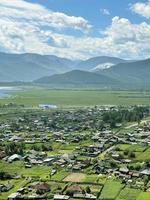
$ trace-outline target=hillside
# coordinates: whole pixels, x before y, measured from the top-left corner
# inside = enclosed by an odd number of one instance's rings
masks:
[[[99,70],[98,74],[104,75],[111,78],[113,77],[115,79],[123,83],[121,84],[124,85],[138,87],[142,87],[146,88],[149,87],[150,81],[149,74],[150,76],[150,59],[148,59],[146,60],[139,61],[128,63],[122,63],[114,66],[108,69],[103,70]]]
[[[83,85],[87,86],[90,85],[95,85],[112,86],[118,83],[118,82],[113,79],[114,78],[109,78],[103,75],[100,75],[95,73],[78,70],[74,70],[63,74],[58,74],[46,77],[41,78],[35,81],[35,83],[42,84],[49,84],[64,85],[72,85],[76,86]]]
[[[90,85],[94,85],[106,87],[111,86],[111,87],[124,88],[130,88],[134,89],[138,88],[142,89],[146,89],[150,88],[150,80],[149,76],[150,72],[150,59],[146,59],[148,60],[136,61],[137,62],[122,63],[118,64],[106,69],[100,70],[95,71],[97,72],[91,72],[79,70],[74,70],[70,72],[58,75],[59,74],[51,76],[42,78],[36,81],[36,82],[44,84],[51,84],[64,85],[68,84],[73,85],[85,85],[89,86]]]
[[[60,58],[55,56],[48,55],[30,54],[12,54],[0,53],[0,82],[23,81],[27,82],[28,81],[32,81],[41,77],[58,73],[62,73],[67,71],[71,69],[70,66],[74,65],[74,62],[70,60],[64,58]]]

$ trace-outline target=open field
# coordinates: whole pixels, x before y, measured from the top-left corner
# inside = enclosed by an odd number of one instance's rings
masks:
[[[22,175],[26,177],[33,176],[33,177],[35,176],[39,176],[43,178],[47,178],[45,177],[49,176],[49,171],[50,173],[51,168],[47,166],[33,166],[32,168],[26,169],[23,164],[23,163],[19,161],[15,162],[12,163],[8,165],[8,163],[6,162],[0,161],[0,169],[2,169],[9,173],[17,173],[18,175]]]
[[[149,200],[150,198],[150,193],[142,192],[141,192],[137,199],[138,200]]]
[[[114,199],[117,197],[123,187],[124,186],[120,183],[116,181],[107,181],[104,187],[100,196],[100,200],[111,199],[113,200]]]
[[[80,173],[72,173],[68,175],[64,180],[64,181],[75,182],[80,182],[85,179],[85,176],[87,175]]]
[[[141,191],[136,189],[132,189],[127,187],[126,188],[122,190],[116,200],[136,200],[139,195]]]
[[[72,106],[84,106],[105,105],[123,105],[128,106],[126,105],[145,104],[149,104],[150,102],[150,93],[149,91],[145,92],[141,91],[125,91],[93,90],[58,90],[54,89],[36,88],[30,88],[21,91],[17,91],[17,93],[13,93],[13,97],[6,99],[2,99],[1,98],[0,103],[10,103],[10,102],[18,104],[23,104],[27,106],[37,106],[40,104],[48,103],[49,104],[54,104],[61,107]]]
[[[142,147],[142,145],[134,144],[135,145],[127,144],[120,144],[116,146],[122,151],[126,150],[130,151],[139,152],[144,152],[145,151],[147,147],[143,145]]]

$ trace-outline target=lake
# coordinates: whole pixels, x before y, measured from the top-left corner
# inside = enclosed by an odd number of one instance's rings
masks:
[[[7,87],[3,86],[5,87],[0,87],[0,98],[4,98],[9,97],[11,96],[11,92],[17,90],[17,88],[15,87]]]

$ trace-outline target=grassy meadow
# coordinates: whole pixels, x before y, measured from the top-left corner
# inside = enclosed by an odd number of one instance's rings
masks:
[[[10,103],[23,104],[26,106],[37,106],[40,104],[54,104],[60,107],[73,106],[84,106],[105,105],[123,105],[125,106],[139,104],[150,104],[150,91],[123,91],[101,90],[81,90],[53,89],[41,88],[33,87],[31,88],[27,88],[13,93],[11,97],[10,98],[0,99],[0,103]]]

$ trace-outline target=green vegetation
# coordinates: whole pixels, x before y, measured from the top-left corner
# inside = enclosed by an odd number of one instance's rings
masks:
[[[120,144],[116,146],[118,147],[117,148],[121,151],[125,151],[125,150],[137,152],[144,152],[145,151],[147,147],[145,146],[140,145],[136,144],[138,145],[134,144],[136,145],[124,144]]]
[[[136,161],[137,160],[141,161],[145,161],[148,160],[146,161],[150,160],[150,148],[147,149],[147,150],[137,155]]]
[[[108,91],[100,90],[58,90],[42,88],[28,88],[28,89],[21,91],[17,92],[12,98],[5,99],[1,99],[0,102],[2,104],[11,103],[20,104],[18,105],[23,104],[26,106],[38,106],[39,104],[46,103],[53,104],[57,105],[61,107],[72,106],[84,106],[105,105],[123,105],[127,106],[128,105],[145,104],[149,104],[150,100],[150,92],[138,91],[112,91],[106,90]]]
[[[27,184],[27,181],[23,179],[19,180],[12,180],[12,182],[11,182],[14,186],[12,190],[9,191],[4,193],[0,193],[0,199],[2,200],[6,200],[10,194],[14,193],[15,192],[22,187]],[[0,181],[0,183],[4,183],[2,182]]]
[[[69,173],[68,173],[63,170],[60,171],[53,176],[52,179],[52,180],[61,181],[66,177]]]
[[[141,191],[139,190],[126,187],[126,188],[122,190],[116,200],[136,200]]]
[[[137,199],[138,200],[149,200],[150,198],[150,193],[146,192],[148,193],[144,192],[141,192]]]
[[[25,107],[6,108],[1,108],[2,112],[0,116],[1,127],[0,134],[0,155],[3,160],[0,161],[0,185],[7,186],[8,182],[15,186],[9,189],[8,193],[5,189],[0,199],[7,199],[8,195],[16,191],[21,187],[29,187],[38,182],[46,182],[50,187],[51,191],[48,195],[61,194],[66,194],[68,186],[83,192],[87,191],[102,200],[143,200],[148,199],[149,192],[142,192],[149,190],[149,176],[143,175],[143,171],[149,169],[150,149],[147,143],[149,137],[145,136],[144,130],[149,131],[150,127],[149,123],[137,123],[141,120],[144,122],[149,116],[149,106],[132,106],[128,107],[118,106],[111,107],[107,106],[100,107],[96,106],[91,108],[79,108],[77,109],[69,108],[53,110],[41,110],[36,107],[28,109]],[[131,126],[136,123],[133,129],[126,129],[127,125]],[[28,191],[28,195],[37,191],[32,188],[32,192]],[[72,93],[76,92],[76,96],[80,91],[67,91]],[[141,143],[138,144],[140,137],[142,138]],[[99,91],[92,91],[94,95]],[[110,95],[105,91],[100,91],[103,93]],[[57,90],[46,90],[52,92]],[[21,96],[24,92],[19,92]],[[72,195],[70,199],[75,199]],[[90,91],[82,91],[88,93]],[[36,95],[35,99],[38,99]],[[15,97],[14,100],[19,97]]]
[[[100,196],[100,200],[111,199],[113,199],[111,200],[115,199],[123,187],[123,186],[120,182],[114,181],[107,181],[102,191]]]
[[[5,170],[5,172],[7,172],[11,174],[15,174],[17,173],[19,175],[27,176],[27,177],[31,176],[32,177],[36,176],[40,177],[45,178],[48,176],[49,176],[49,171],[50,173],[51,168],[47,166],[37,166],[39,165],[34,166],[31,168],[25,168],[23,162],[17,161],[9,164],[3,161],[0,161],[0,169]]]

